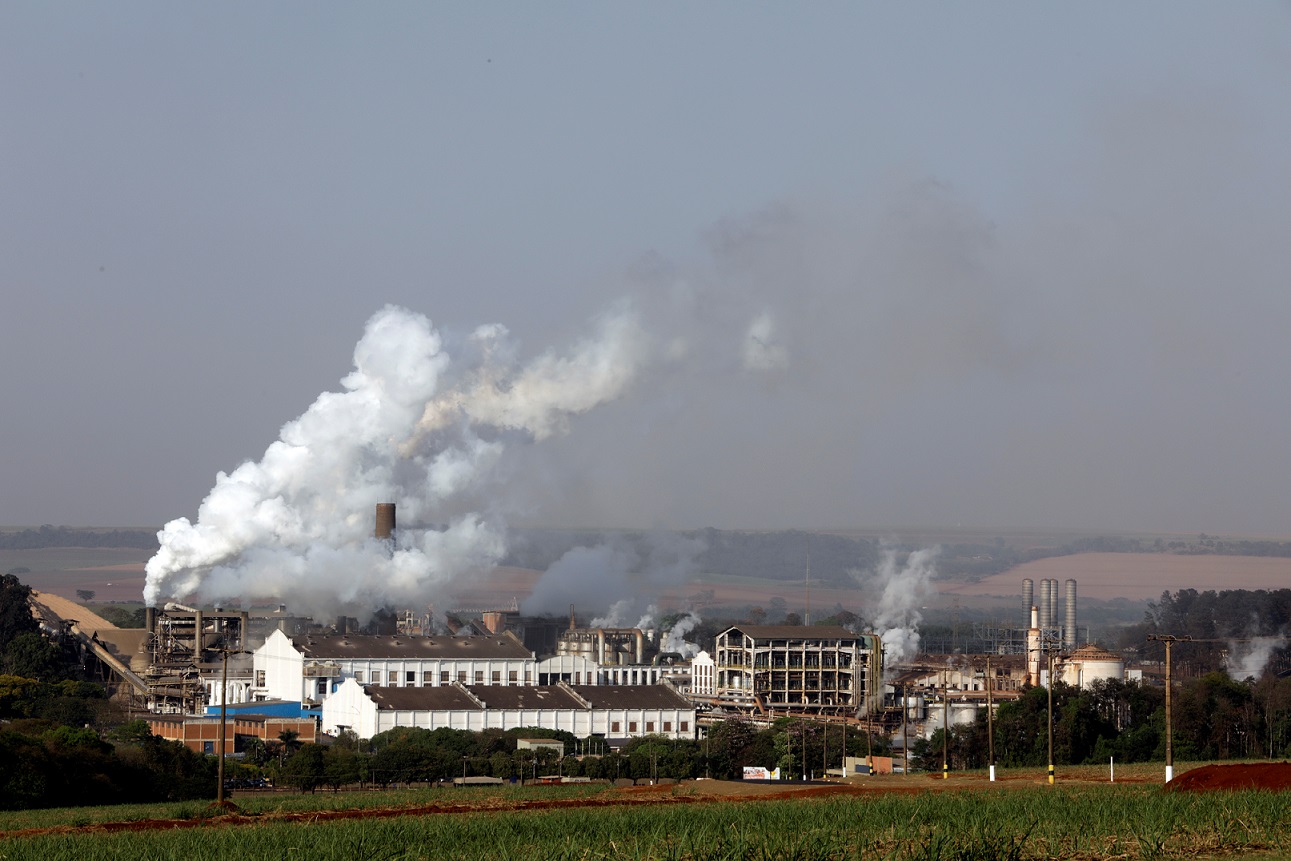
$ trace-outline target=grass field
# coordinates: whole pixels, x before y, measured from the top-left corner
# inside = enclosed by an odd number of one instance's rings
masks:
[[[676,861],[755,859],[935,861],[939,859],[1158,859],[1224,856],[1291,858],[1291,792],[1180,793],[1163,791],[1158,782],[1101,784],[1073,781],[1052,786],[1029,779],[1008,786],[986,783],[979,773],[943,781],[916,775],[886,784],[908,790],[857,795],[761,799],[736,795],[706,794],[703,781],[643,792],[587,787],[418,791],[305,796],[237,796],[248,824],[222,825],[199,803],[117,808],[113,821],[162,817],[188,820],[159,829],[106,833],[94,829],[110,809],[0,814],[0,857],[20,859],[166,859],[269,858],[352,859],[668,859]],[[282,822],[281,813],[363,806],[423,805],[434,802],[452,805],[456,811],[326,821],[325,814]],[[577,806],[538,810],[507,809],[507,805],[561,798]],[[12,831],[58,823],[70,826],[67,833],[15,836]]]

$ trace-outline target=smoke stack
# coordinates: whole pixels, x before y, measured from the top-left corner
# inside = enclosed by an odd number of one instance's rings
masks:
[[[1031,686],[1038,686],[1040,679],[1040,662],[1041,644],[1039,611],[1036,606],[1032,606],[1030,610],[1031,626],[1027,634],[1027,649],[1028,681]]]
[[[1065,585],[1066,589],[1065,602],[1065,621],[1063,633],[1063,646],[1070,651],[1076,647],[1077,634],[1076,630],[1077,622],[1077,584],[1075,579],[1067,579]]]
[[[1034,580],[1027,578],[1022,581],[1022,599],[1024,615],[1024,622],[1031,623],[1031,610],[1034,605]]]
[[[385,540],[392,539],[396,526],[396,503],[379,503],[376,505],[374,537],[378,539]]]

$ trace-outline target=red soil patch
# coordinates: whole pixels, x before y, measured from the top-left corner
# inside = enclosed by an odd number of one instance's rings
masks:
[[[1190,770],[1172,780],[1165,788],[1171,791],[1205,791],[1250,789],[1273,790],[1291,790],[1291,762],[1249,764],[1209,765]]]
[[[514,800],[497,798],[469,799],[469,790],[464,790],[464,801],[395,807],[245,815],[236,811],[236,806],[229,802],[230,812],[220,815],[213,803],[206,817],[186,819],[155,819],[100,823],[80,826],[61,826],[0,832],[0,839],[62,834],[136,832],[200,827],[250,825],[261,823],[312,823],[345,820],[470,813],[543,810],[565,808],[588,808],[724,802],[745,802],[810,797],[869,794],[879,792],[913,793],[923,791],[914,787],[884,788],[841,784],[831,785],[806,785],[786,787],[762,784],[746,784],[736,781],[698,781],[688,784],[627,787],[583,798],[540,800]]]

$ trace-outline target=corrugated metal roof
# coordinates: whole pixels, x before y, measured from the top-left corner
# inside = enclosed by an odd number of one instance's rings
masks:
[[[453,685],[435,687],[396,687],[368,686],[364,688],[365,693],[376,703],[379,710],[416,711],[481,710],[482,706],[460,687]]]
[[[466,686],[470,693],[491,709],[517,710],[522,709],[585,709],[586,705],[562,686],[507,686],[471,685]]]
[[[298,636],[290,638],[294,647],[310,660],[433,659],[480,659],[501,660],[532,659],[532,653],[510,633],[498,635],[461,637],[446,636],[416,637],[401,635],[354,635]]]
[[[689,702],[668,685],[610,686],[511,686],[479,685],[461,686],[454,684],[436,687],[394,687],[368,686],[363,689],[381,710],[408,711],[474,710],[488,709],[509,710],[586,710],[588,702],[596,709],[623,708],[692,708]]]
[[[688,709],[694,707],[673,688],[666,684],[622,686],[573,685],[569,686],[577,695],[592,704],[594,708],[602,709],[619,708],[639,708]]]

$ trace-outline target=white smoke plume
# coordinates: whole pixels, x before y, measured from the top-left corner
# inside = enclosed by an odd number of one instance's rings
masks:
[[[590,628],[621,628],[626,627],[626,622],[633,610],[635,599],[626,598],[615,602],[609,607],[606,615],[594,618],[590,621]],[[644,631],[649,626],[651,617],[647,615],[640,620],[636,626]]]
[[[861,584],[866,602],[864,614],[868,627],[880,636],[888,666],[913,659],[918,653],[920,640],[918,626],[922,619],[920,609],[935,592],[932,582],[935,571],[935,561],[940,549],[934,546],[909,553],[902,564],[895,548],[884,548],[879,564],[870,572],[852,572]]]
[[[342,391],[323,393],[299,418],[287,423],[261,459],[219,474],[194,523],[183,517],[170,522],[159,532],[160,550],[146,565],[145,602],[152,607],[170,598],[245,604],[258,597],[289,598],[293,611],[319,613],[431,602],[469,572],[495,564],[505,552],[505,534],[490,491],[499,461],[508,447],[542,440],[565,431],[570,417],[621,396],[652,357],[652,347],[629,307],[619,308],[598,321],[594,336],[564,355],[547,354],[519,367],[503,326],[484,326],[452,348],[424,315],[389,305],[371,317],[354,352],[354,370],[341,381]],[[393,548],[372,538],[375,505],[395,501],[401,523],[437,523],[435,528],[398,528]]]
[[[670,532],[654,532],[637,536],[614,535],[595,547],[576,547],[567,552],[542,575],[529,598],[522,602],[521,609],[528,614],[564,612],[570,606],[592,609],[608,608],[604,615],[591,619],[591,627],[620,628],[629,626],[635,618],[637,627],[648,631],[659,614],[656,604],[662,590],[686,583],[698,571],[697,560],[706,547],[702,540]]]
[[[1256,637],[1241,641],[1230,642],[1227,668],[1229,676],[1238,682],[1251,678],[1259,681],[1275,650],[1286,643],[1285,636],[1271,636],[1269,637]]]
[[[769,312],[763,312],[752,321],[746,333],[742,350],[742,359],[745,369],[763,371],[781,369],[787,366],[789,362],[788,349],[780,342],[775,321]]]
[[[699,646],[687,641],[686,637],[702,620],[695,612],[690,611],[675,623],[673,627],[662,635],[660,646],[661,652],[676,652],[687,658],[692,658],[700,652]]]

